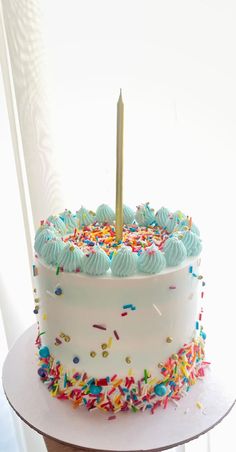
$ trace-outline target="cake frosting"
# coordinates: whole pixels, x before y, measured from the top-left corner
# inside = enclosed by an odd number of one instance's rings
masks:
[[[202,311],[200,302],[203,297],[205,283],[200,272],[200,255],[202,247],[199,231],[190,218],[179,211],[172,213],[165,206],[156,211],[147,203],[138,206],[136,212],[124,205],[124,215],[123,240],[117,244],[115,234],[115,215],[113,209],[104,203],[94,213],[82,206],[74,215],[69,209],[58,215],[51,216],[40,225],[35,237],[35,262],[32,269],[35,279],[35,312],[38,324],[38,335],[36,342],[39,352],[39,363],[38,374],[53,396],[62,399],[71,399],[75,406],[85,405],[89,410],[96,409],[112,412],[149,409],[152,413],[160,406],[166,407],[169,400],[178,400],[198,378],[204,376],[204,369],[207,364],[204,360],[204,344],[206,337],[202,324]]]

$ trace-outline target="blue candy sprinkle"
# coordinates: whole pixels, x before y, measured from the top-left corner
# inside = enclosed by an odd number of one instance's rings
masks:
[[[95,395],[100,394],[101,390],[102,392],[102,387],[94,385],[95,384],[91,384],[90,387],[90,392]]]
[[[80,360],[79,357],[75,356],[73,359],[73,363],[78,364]]]
[[[162,384],[158,384],[160,385],[156,385],[154,388],[154,391],[156,395],[160,396],[164,396],[165,395],[167,391],[166,387]]]
[[[205,332],[203,331],[202,330],[201,335],[203,339],[204,340],[205,340],[207,336]]]
[[[45,358],[46,358],[50,356],[49,348],[46,346],[42,347],[41,347],[39,351],[39,353],[40,357]]]
[[[55,290],[55,294],[58,296],[62,295],[62,289],[59,287],[58,286]]]
[[[43,369],[42,367],[38,369],[38,374],[41,378],[45,378],[47,375],[44,368]]]

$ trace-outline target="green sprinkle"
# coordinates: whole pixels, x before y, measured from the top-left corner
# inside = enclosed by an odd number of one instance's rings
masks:
[[[56,275],[58,275],[60,270],[60,269],[59,265],[56,270]]]
[[[133,412],[137,412],[138,411],[136,407],[132,405],[131,406]]]
[[[38,335],[40,336],[46,333],[46,331],[42,332]]]
[[[144,380],[146,384],[147,382],[148,374],[146,369],[144,369]]]

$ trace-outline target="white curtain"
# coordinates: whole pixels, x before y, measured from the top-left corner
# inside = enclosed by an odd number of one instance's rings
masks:
[[[235,248],[234,239],[235,210],[234,205],[236,149],[236,91],[235,87],[236,69],[234,55],[236,7],[233,1],[218,2],[209,0],[205,2],[183,1],[105,0],[84,2],[76,0],[1,0],[1,61],[13,151],[3,146],[2,175],[2,238],[7,233],[8,240],[4,241],[1,274],[1,309],[5,332],[9,347],[33,320],[30,267],[34,229],[50,214],[68,208],[74,210],[82,204],[94,210],[103,201],[114,207],[115,187],[115,111],[119,88],[123,88],[125,107],[125,174],[124,195],[125,203],[134,207],[139,203],[149,201],[154,208],[164,205],[174,210],[180,209],[191,214],[201,230],[204,243],[205,272],[208,283],[206,310],[206,329],[210,329],[209,342],[212,357],[232,351],[235,312],[234,265]],[[224,432],[223,428],[185,446],[186,452],[217,452],[223,443]],[[39,437],[24,426],[24,436],[18,432],[18,440],[22,451],[41,451],[44,447]]]

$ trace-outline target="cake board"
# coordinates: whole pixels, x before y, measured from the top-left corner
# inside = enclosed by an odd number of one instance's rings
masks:
[[[103,413],[97,410],[88,412],[84,407],[73,409],[71,401],[61,401],[52,397],[46,387],[40,380],[37,374],[37,366],[36,349],[34,344],[37,333],[37,325],[32,325],[17,341],[7,355],[3,368],[3,387],[9,403],[18,416],[28,425],[43,436],[49,452],[67,452],[77,450],[108,451],[112,452],[157,451],[163,451],[190,441],[207,432],[220,422],[231,410],[235,402],[235,390],[224,384],[224,373],[213,363],[206,372],[206,376],[191,388],[190,392],[176,404],[170,401],[166,409],[160,408],[152,416],[149,411],[133,413],[118,413],[115,419],[108,420],[112,413]]]

